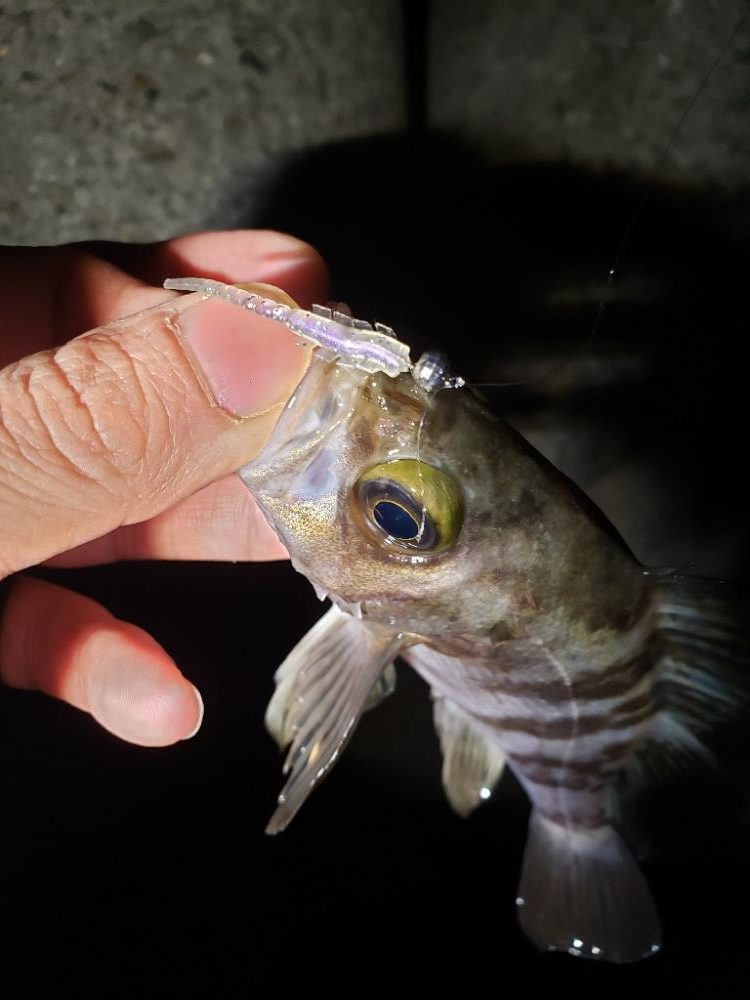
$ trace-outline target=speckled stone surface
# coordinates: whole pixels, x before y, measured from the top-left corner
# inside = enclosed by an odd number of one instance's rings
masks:
[[[222,0],[215,4],[186,0],[160,4],[138,0],[77,0],[56,4],[38,0],[0,2],[0,243],[58,243],[84,239],[151,240],[206,226],[228,224],[252,203],[260,178],[273,171],[283,154],[335,140],[397,130],[404,125],[401,20],[398,2],[379,0],[346,4],[332,0]]]
[[[408,124],[402,10],[397,0],[369,0],[350,5],[340,0],[223,0],[210,6],[197,0],[160,4],[145,1],[81,0],[56,5],[43,0],[0,0],[0,242],[55,243],[88,238],[147,240],[251,217],[264,180],[275,175],[287,154],[334,142],[399,131]],[[473,0],[464,4],[434,0],[429,11],[427,123],[465,141],[495,163],[570,163],[587,169],[624,171],[680,186],[736,192],[750,177],[750,132],[746,123],[750,84],[750,20],[744,24],[724,51],[707,87],[700,86],[745,9],[742,0],[716,0],[709,4],[661,0],[616,5],[588,0]],[[696,96],[673,144],[669,138]]]
[[[435,0],[431,19],[429,113],[432,125],[462,137],[496,163],[568,163],[596,170],[618,169],[687,188],[712,186],[729,192],[747,184],[750,177],[750,131],[747,118],[750,99],[750,19],[746,19],[728,46],[724,48],[748,7],[742,0],[714,0],[709,4],[684,0],[640,0],[636,3],[607,3],[600,0],[550,0],[543,2],[475,0],[467,6],[447,0]],[[719,61],[705,89],[700,86],[718,57]],[[679,133],[668,150],[669,141],[679,124]]]

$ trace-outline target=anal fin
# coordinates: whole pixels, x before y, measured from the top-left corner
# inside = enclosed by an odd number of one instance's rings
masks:
[[[352,617],[333,606],[297,645],[276,672],[277,687],[266,714],[266,726],[281,748],[290,747],[283,770],[289,777],[279,797],[278,806],[266,828],[269,833],[281,832],[292,819],[312,790],[327,773],[345,746],[375,689],[375,697],[381,696],[387,685],[378,685],[384,672],[391,664],[403,642],[401,635],[376,624]]]

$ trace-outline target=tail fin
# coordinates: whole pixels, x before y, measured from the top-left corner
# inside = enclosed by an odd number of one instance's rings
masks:
[[[660,950],[661,936],[659,919],[646,881],[621,837],[609,825],[593,829],[570,829],[549,820],[534,809],[531,817],[517,901],[520,923],[527,936],[542,950],[563,951],[573,955],[619,963],[634,961],[650,956]]]

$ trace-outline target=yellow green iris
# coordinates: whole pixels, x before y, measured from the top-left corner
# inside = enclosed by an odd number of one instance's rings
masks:
[[[463,519],[463,499],[460,489],[452,477],[442,470],[424,462],[413,459],[400,459],[370,467],[357,481],[355,493],[369,530],[376,540],[411,550],[438,552],[451,547],[460,535]]]

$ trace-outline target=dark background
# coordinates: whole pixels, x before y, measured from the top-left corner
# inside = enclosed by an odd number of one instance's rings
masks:
[[[26,123],[3,151],[7,179],[0,208],[5,242],[48,243],[87,238],[158,238],[202,225],[265,225],[287,230],[317,245],[331,266],[334,297],[349,301],[358,316],[386,321],[417,348],[441,344],[464,375],[477,381],[525,382],[489,392],[500,409],[601,504],[644,563],[747,581],[745,382],[748,136],[745,122],[750,44],[742,4],[688,5],[647,2],[619,6],[583,3],[361,4],[355,16],[336,3],[264,5],[236,2],[205,11],[190,3],[141,10],[124,27],[100,5],[74,4],[48,17],[35,9],[1,4],[0,123],[6,136],[20,105]],[[308,584],[286,565],[130,564],[53,575],[153,633],[205,695],[206,719],[196,739],[160,752],[120,744],[80,713],[35,695],[4,691],[0,700],[0,996],[227,997],[294,991],[563,989],[586,994],[745,995],[748,873],[744,748],[724,734],[721,776],[684,779],[644,803],[636,842],[665,924],[665,949],[649,962],[617,968],[536,954],[517,928],[513,906],[528,808],[510,775],[493,802],[462,822],[443,800],[427,690],[403,668],[396,695],[364,719],[344,759],[283,836],[262,834],[281,784],[280,759],[261,722],[276,666],[322,611]],[[101,103],[54,126],[57,73],[68,96],[99,86]],[[253,75],[251,88],[233,90],[232,68]],[[196,84],[197,65],[218,75]]]

